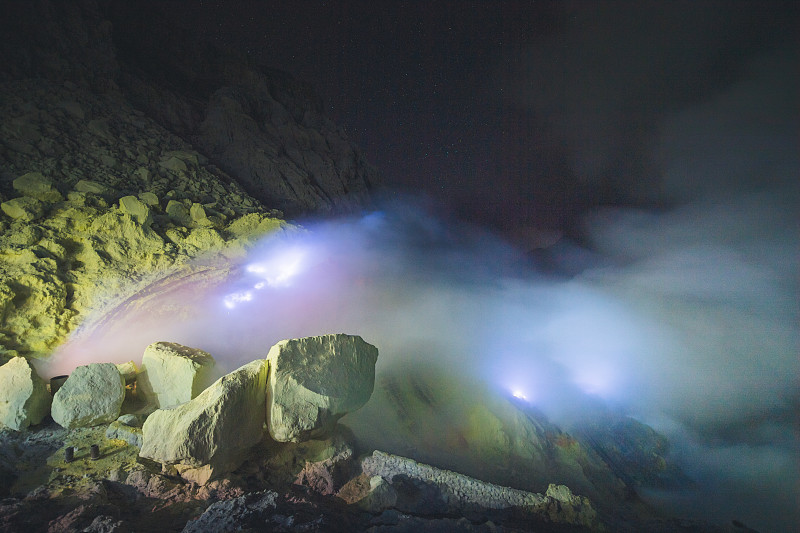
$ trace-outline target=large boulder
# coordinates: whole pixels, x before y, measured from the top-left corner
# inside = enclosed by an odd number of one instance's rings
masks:
[[[39,424],[49,411],[51,398],[44,381],[24,357],[14,357],[0,367],[0,427],[5,427],[15,430],[22,430],[31,425]]]
[[[264,360],[256,360],[222,377],[191,401],[172,408],[157,410],[148,417],[143,426],[143,438],[140,456],[160,462],[165,465],[174,465],[178,473],[186,479],[202,484],[218,474],[233,470],[240,464],[249,448],[261,440],[265,419],[265,400],[268,363]]]
[[[188,402],[202,392],[213,380],[213,374],[216,363],[213,357],[207,352],[175,343],[157,342],[148,346],[143,355],[141,372],[137,380],[137,386],[147,399],[158,408],[165,408]]]
[[[267,401],[267,422],[271,438],[281,442],[299,442],[328,433],[342,416],[363,406],[372,394],[378,350],[358,336],[336,334],[281,341],[272,347],[267,357],[272,370],[269,377]]]
[[[117,419],[125,396],[125,381],[114,363],[94,363],[76,368],[53,397],[51,413],[53,420],[65,428],[85,427],[109,423]]]

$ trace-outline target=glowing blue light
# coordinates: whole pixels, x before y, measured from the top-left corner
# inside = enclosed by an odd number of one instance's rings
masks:
[[[239,303],[252,301],[254,295],[249,291],[242,291],[244,292],[233,293],[226,296],[223,300],[225,307],[229,309],[233,309]]]
[[[519,399],[526,401],[528,400],[527,396],[520,390],[515,390],[512,392],[512,396]]]
[[[266,284],[272,287],[282,287],[289,286],[292,278],[302,271],[302,266],[308,252],[304,249],[299,247],[292,247],[275,253],[270,257],[261,261],[250,264],[246,266],[246,272],[254,274],[263,279]],[[265,286],[261,282],[255,285],[255,289],[260,289]]]

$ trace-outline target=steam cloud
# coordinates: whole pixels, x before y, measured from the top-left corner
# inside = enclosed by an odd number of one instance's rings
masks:
[[[795,418],[800,408],[798,348],[798,163],[796,145],[797,117],[791,100],[799,93],[790,57],[769,55],[750,65],[744,78],[707,102],[694,104],[653,124],[654,135],[642,140],[663,170],[658,192],[677,204],[667,211],[609,210],[596,212],[585,221],[596,260],[576,277],[558,279],[537,273],[523,255],[486,232],[437,220],[411,203],[398,203],[364,217],[307,224],[307,228],[268,239],[240,265],[223,265],[226,274],[213,283],[183,282],[154,291],[143,306],[129,305],[61,349],[51,372],[63,371],[92,360],[139,360],[146,344],[164,339],[208,350],[228,369],[264,354],[279,339],[335,332],[357,333],[380,348],[378,373],[388,373],[435,357],[438,364],[489,383],[504,393],[520,392],[558,422],[570,423],[599,402],[622,409],[671,436],[677,458],[698,483],[697,494],[648,494],[653,502],[707,518],[737,518],[765,531],[789,530],[797,521],[798,438]]]

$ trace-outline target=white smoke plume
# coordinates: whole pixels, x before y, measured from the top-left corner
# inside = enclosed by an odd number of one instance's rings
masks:
[[[601,402],[637,417],[671,436],[678,461],[698,482],[696,494],[647,493],[649,500],[682,514],[728,520],[734,516],[763,531],[787,531],[798,522],[798,455],[797,413],[800,408],[798,346],[798,204],[797,108],[796,57],[767,55],[752,63],[740,82],[658,122],[654,135],[642,140],[662,170],[657,186],[646,191],[670,200],[670,207],[659,211],[605,210],[586,218],[586,226],[595,261],[575,277],[558,279],[538,273],[522,255],[485,231],[435,219],[407,202],[359,218],[306,224],[306,229],[265,240],[241,265],[226,265],[214,283],[187,281],[161,287],[139,307],[130,302],[88,334],[67,344],[53,362],[53,373],[90,361],[139,360],[146,344],[164,339],[208,350],[228,369],[265,354],[280,339],[337,332],[356,333],[380,348],[378,375],[435,358],[436,363],[509,394],[521,394],[558,422],[570,423]],[[358,432],[358,413],[349,417]]]

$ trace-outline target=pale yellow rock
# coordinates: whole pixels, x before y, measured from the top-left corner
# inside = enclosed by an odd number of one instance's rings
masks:
[[[152,217],[149,206],[134,196],[126,196],[119,199],[119,207],[121,212],[128,214],[142,226],[149,226],[152,222]]]
[[[170,407],[184,403],[196,397],[212,382],[216,363],[213,357],[207,352],[175,343],[157,342],[148,346],[143,355],[141,371],[137,379],[138,386],[142,394],[158,408]]]
[[[30,197],[24,196],[9,200],[0,204],[0,208],[5,214],[13,219],[25,222],[29,222],[39,219],[44,213],[44,206],[40,201]]]
[[[209,221],[206,212],[202,204],[194,202],[189,211],[192,221],[195,225],[200,226],[207,226],[212,224]]]
[[[175,222],[183,226],[191,225],[191,217],[189,211],[183,203],[177,200],[169,200],[165,210],[166,214]]]
[[[138,197],[143,203],[151,207],[159,205],[159,199],[157,195],[152,192],[146,191],[139,194]]]
[[[111,188],[104,184],[95,181],[89,180],[80,180],[75,184],[74,189],[79,192],[101,195],[111,192]]]
[[[227,232],[239,239],[252,238],[256,238],[273,232],[282,228],[283,222],[282,220],[270,217],[260,213],[248,213],[234,220],[225,228]]]
[[[163,160],[158,163],[159,166],[165,169],[178,173],[185,173],[188,169],[186,163],[181,159],[177,157],[172,156]]]
[[[143,441],[140,456],[168,465],[175,465],[188,479],[206,482],[213,476],[230,471],[239,466],[250,448],[261,440],[264,428],[266,383],[269,366],[266,360],[256,360],[222,377],[191,401],[172,408],[155,410],[143,424]]]
[[[64,428],[85,427],[109,423],[117,419],[125,394],[125,382],[114,363],[94,363],[77,367],[54,395],[51,411],[52,419]]]
[[[63,200],[63,197],[59,191],[54,188],[53,181],[38,172],[31,172],[19,177],[13,181],[13,188],[23,195],[48,203],[53,203]]]
[[[373,391],[378,349],[357,336],[342,334],[336,334],[281,341],[272,347],[267,356],[272,369],[269,377],[267,403],[267,418],[270,435],[279,442],[298,442],[323,435],[332,430],[339,418],[350,412],[358,409],[366,403]]]
[[[134,382],[137,378],[139,371],[134,361],[129,361],[125,363],[115,364],[118,370],[125,381],[126,385]]]
[[[211,251],[220,249],[225,246],[225,241],[222,237],[219,232],[211,228],[197,228],[192,230],[186,238],[184,244],[195,248],[198,252],[203,251]]]
[[[48,413],[50,409],[51,397],[45,382],[25,358],[21,357],[14,357],[0,367],[0,427],[6,427],[17,431],[25,429],[31,425],[39,424]]]

